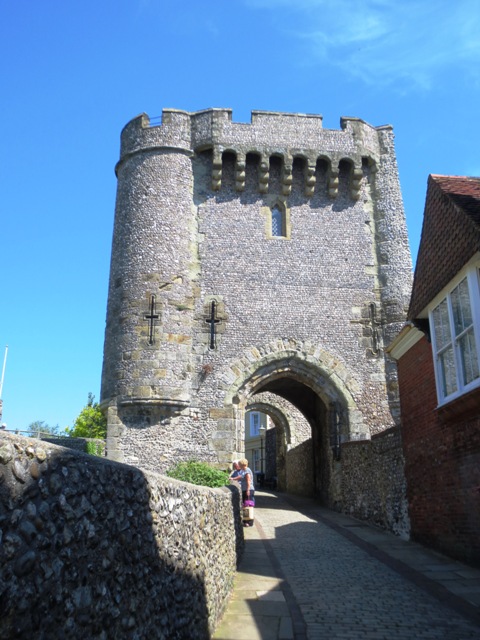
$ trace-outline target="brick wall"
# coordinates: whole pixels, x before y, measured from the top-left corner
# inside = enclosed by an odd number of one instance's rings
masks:
[[[461,560],[480,565],[480,420],[478,416],[479,392],[465,396],[441,409],[437,409],[437,403],[431,346],[424,337],[400,358],[398,366],[401,402],[404,455],[412,538]]]

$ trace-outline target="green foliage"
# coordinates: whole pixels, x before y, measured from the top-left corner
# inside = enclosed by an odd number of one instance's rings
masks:
[[[85,449],[87,454],[103,457],[105,452],[105,443],[102,442],[88,441],[87,440]]]
[[[94,395],[89,392],[87,404],[82,410],[76,420],[73,429],[66,428],[68,435],[72,437],[82,437],[104,439],[106,438],[107,423],[106,418],[99,409],[98,404],[94,402]]]
[[[191,460],[187,462],[179,462],[174,467],[167,471],[166,475],[170,477],[197,485],[212,487],[219,487],[228,485],[229,473],[211,467],[208,463]]]
[[[27,430],[29,436],[34,437],[38,437],[42,435],[61,436],[66,434],[60,428],[58,424],[54,426],[49,425],[43,421],[38,420],[33,422],[28,426]]]

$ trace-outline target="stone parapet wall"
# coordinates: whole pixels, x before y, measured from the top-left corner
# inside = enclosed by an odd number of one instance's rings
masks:
[[[157,119],[152,120],[144,113],[131,120],[123,129],[121,139],[121,161],[139,151],[170,148],[189,153],[214,145],[221,152],[234,148],[243,152],[258,151],[268,154],[277,152],[279,147],[289,148],[289,155],[297,154],[308,158],[313,146],[323,148],[325,152],[339,153],[339,158],[346,153],[360,162],[360,155],[368,155],[376,160],[381,152],[378,136],[380,132],[392,130],[390,126],[375,127],[357,118],[341,117],[341,130],[324,129],[322,115],[260,111],[252,111],[251,123],[232,122],[232,110],[218,108],[195,112],[164,108],[160,124]],[[314,153],[310,159],[316,159]]]
[[[107,639],[112,638],[209,638],[225,607],[232,587],[237,561],[243,549],[243,532],[241,525],[238,492],[236,488],[214,489],[198,487],[111,461],[86,455],[41,441],[8,434],[0,434],[0,636],[2,640],[31,637],[40,640],[71,638]]]
[[[406,483],[404,471],[404,461],[400,428],[395,427],[376,435],[369,441],[343,443],[341,453],[343,502],[341,506],[342,511],[352,516],[384,528],[404,538],[409,538],[410,526],[406,493]]]
[[[61,446],[66,448],[75,450],[83,453],[87,452],[87,443],[91,442],[95,444],[100,451],[105,451],[105,440],[102,439],[92,438],[56,436],[42,436],[40,439],[45,442]]]

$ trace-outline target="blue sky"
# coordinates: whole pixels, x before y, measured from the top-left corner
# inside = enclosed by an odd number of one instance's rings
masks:
[[[10,429],[26,429],[31,422],[41,419],[51,425],[71,426],[92,391],[99,400],[107,289],[116,182],[113,168],[118,159],[120,130],[140,112],[157,117],[165,107],[192,111],[213,107],[233,108],[233,121],[249,122],[252,109],[323,114],[325,128],[339,128],[340,116],[355,116],[375,126],[394,125],[398,163],[413,257],[418,249],[428,173],[480,176],[478,118],[480,90],[480,3],[476,0],[260,0],[5,0],[0,3],[0,103],[2,147],[0,157],[0,354],[2,363],[5,345],[9,346],[2,397],[4,402],[3,420]]]

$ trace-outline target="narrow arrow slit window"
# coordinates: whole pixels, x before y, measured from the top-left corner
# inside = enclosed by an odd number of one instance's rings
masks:
[[[272,237],[285,237],[285,216],[283,211],[276,205],[272,210]]]

